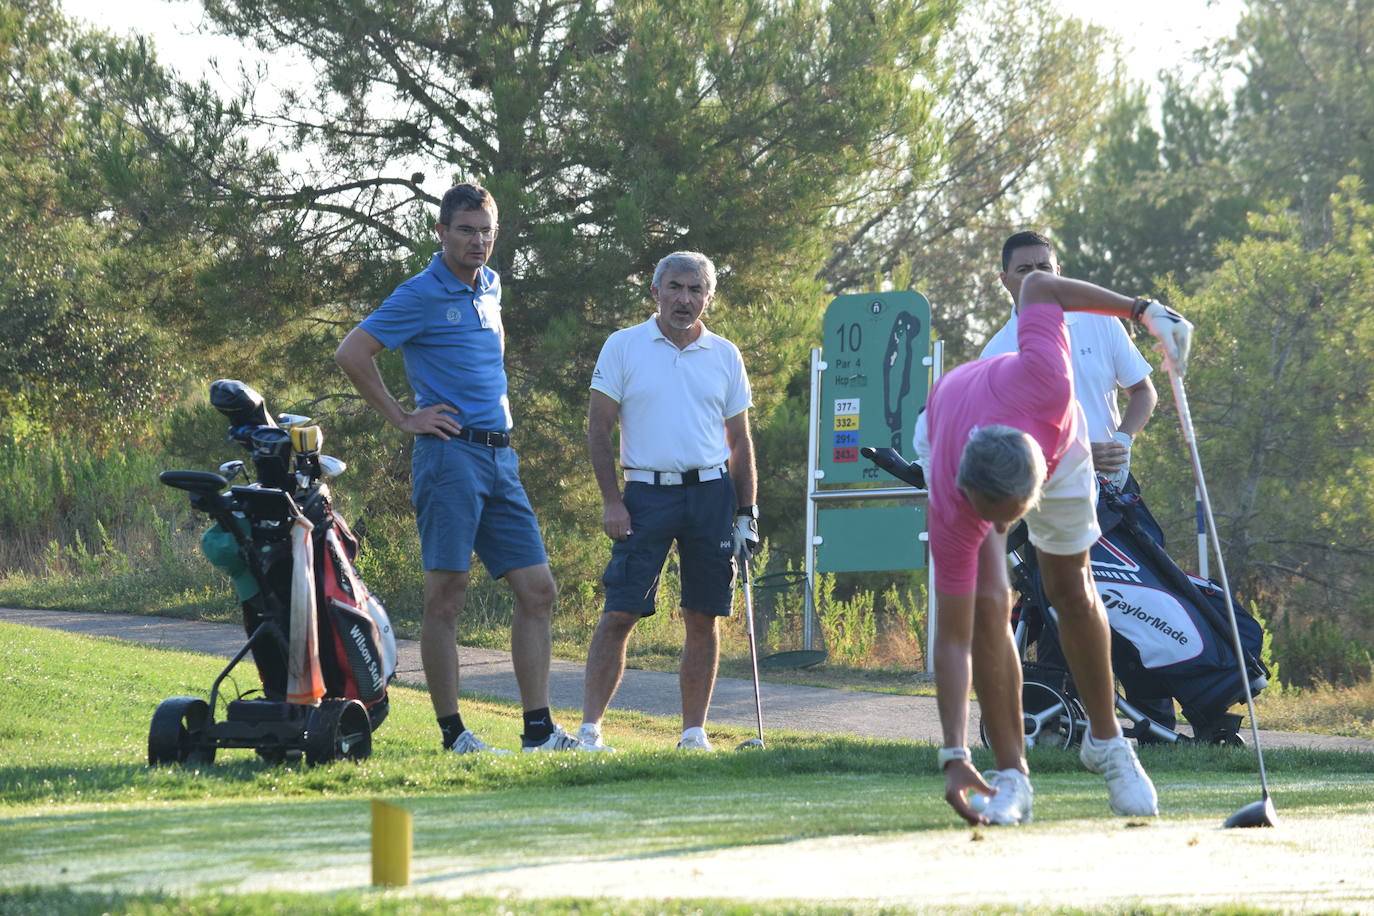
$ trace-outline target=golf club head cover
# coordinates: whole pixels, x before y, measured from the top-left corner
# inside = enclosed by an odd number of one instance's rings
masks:
[[[860,451],[863,456],[871,461],[881,469],[902,481],[920,489],[926,488],[923,470],[919,464],[908,461],[892,447],[863,447]]]
[[[1155,337],[1159,340],[1165,357],[1165,369],[1175,368],[1180,376],[1185,375],[1193,329],[1193,325],[1174,310],[1156,301],[1147,300],[1143,309],[1139,309],[1136,318]]]

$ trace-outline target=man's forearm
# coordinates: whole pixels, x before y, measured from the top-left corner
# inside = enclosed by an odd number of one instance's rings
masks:
[[[1151,417],[1157,403],[1157,395],[1153,386],[1147,379],[1145,384],[1131,387],[1128,391],[1128,396],[1119,429],[1133,437],[1139,434]]]
[[[375,363],[375,354],[351,333],[336,351],[334,359],[362,397],[390,424],[399,427],[406,416],[406,411],[388,390]]]
[[[603,502],[621,499],[621,490],[616,472],[616,466],[610,436],[596,431],[589,431],[588,440],[588,450],[594,474]]]
[[[737,442],[732,449],[729,463],[731,480],[735,488],[737,501],[742,506],[755,504],[757,500],[757,478],[751,442],[746,439],[742,444]]]
[[[1132,318],[1134,298],[1125,296],[1088,282],[1051,274],[1044,271],[1035,271],[1028,275],[1022,285],[1020,301],[1021,305],[1040,302],[1058,304],[1066,311],[1083,311],[1109,315],[1128,320]]]
[[[970,658],[966,647],[956,645],[949,641],[942,641],[937,634],[936,644],[934,648],[934,662],[937,697],[937,705],[945,747],[967,747],[967,733],[969,713],[969,696],[972,682]]]

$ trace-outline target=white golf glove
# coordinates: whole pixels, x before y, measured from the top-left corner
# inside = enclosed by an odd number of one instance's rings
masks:
[[[1180,376],[1185,374],[1193,329],[1193,325],[1177,312],[1157,301],[1149,300],[1136,318],[1154,336],[1159,340],[1165,357],[1165,370],[1176,369]]]
[[[761,545],[758,533],[758,526],[757,519],[749,515],[736,515],[734,525],[734,554],[738,557],[745,559],[758,553]]]
[[[1126,484],[1129,475],[1130,465],[1131,449],[1133,442],[1133,437],[1125,432],[1117,431],[1112,433],[1113,440],[1125,447],[1126,455],[1123,464],[1116,470],[1105,476],[1109,483],[1119,490],[1123,489]]]

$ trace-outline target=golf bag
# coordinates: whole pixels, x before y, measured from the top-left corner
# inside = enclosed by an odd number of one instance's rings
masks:
[[[370,755],[372,733],[388,715],[388,686],[396,667],[396,640],[384,608],[359,577],[354,564],[359,542],[332,504],[328,479],[343,473],[344,463],[319,452],[324,434],[306,417],[284,415],[274,422],[258,392],[235,380],[219,380],[211,385],[211,403],[230,420],[229,438],[247,448],[257,482],[229,487],[230,480],[248,471],[245,461],[226,462],[217,473],[169,470],[159,475],[162,483],[190,492],[192,506],[215,521],[200,542],[206,557],[229,575],[240,602],[247,642],[212,684],[209,702],[187,697],[166,699],[155,714],[149,740],[149,765],[166,762],[209,762],[217,747],[250,747],[274,763],[304,755],[310,764],[345,756],[357,759]],[[226,704],[224,721],[216,722],[221,686],[239,661],[251,653],[261,687],[241,691]]]
[[[1239,745],[1240,716],[1229,713],[1229,708],[1245,699],[1220,584],[1184,573],[1164,551],[1162,530],[1137,493],[1124,493],[1100,479],[1097,515],[1102,534],[1090,551],[1091,573],[1111,627],[1113,669],[1129,696],[1177,700],[1198,741]],[[1048,607],[1034,551],[1025,542],[1023,525],[1020,536],[1009,539],[1015,588],[1020,597],[1014,612],[1025,663],[1025,679],[1046,682],[1076,702],[1076,694],[1063,659],[1053,610]],[[1269,672],[1260,659],[1263,634],[1260,625],[1233,597],[1233,607],[1253,693],[1266,686]],[[1131,734],[1139,740],[1178,740],[1171,723],[1162,725],[1119,698],[1117,706],[1134,724]]]

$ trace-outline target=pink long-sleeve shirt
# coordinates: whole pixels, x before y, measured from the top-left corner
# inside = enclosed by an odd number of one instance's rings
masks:
[[[1068,339],[1061,306],[1053,304],[1028,304],[1020,308],[1017,334],[1018,352],[966,363],[943,375],[931,391],[926,412],[931,453],[928,471],[929,504],[928,523],[937,590],[949,594],[972,594],[975,589],[979,548],[992,525],[978,516],[956,484],[958,466],[971,432],[983,426],[1004,425],[1029,433],[1041,447],[1051,477],[1079,434]]]

